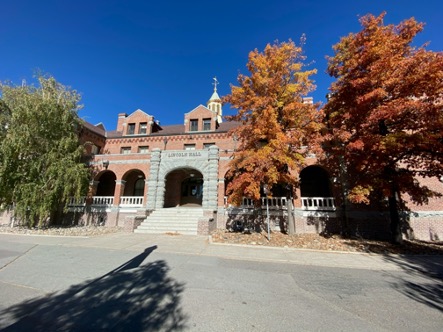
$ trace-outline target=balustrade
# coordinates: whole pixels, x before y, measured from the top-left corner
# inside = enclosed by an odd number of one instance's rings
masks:
[[[92,204],[90,205],[97,206],[112,206],[114,202],[114,197],[110,196],[95,196],[93,197],[92,198]]]
[[[143,207],[143,196],[124,196],[120,198],[120,202],[119,207]],[[92,196],[91,206],[112,206],[114,203],[114,196]],[[71,197],[68,202],[68,207],[85,206],[86,204],[86,197],[81,197],[77,199]]]
[[[335,205],[335,201],[333,197],[303,197],[301,198],[302,202],[302,208],[303,210],[314,211],[335,211],[336,209]]]
[[[120,202],[119,206],[122,207],[141,207],[143,204],[143,196],[123,196],[120,198]]]
[[[84,206],[86,203],[86,198],[87,197],[83,196],[78,198],[72,197],[70,197],[68,202],[68,206]]]
[[[336,211],[335,201],[333,197],[301,197],[302,207],[303,210],[314,211]],[[271,198],[261,197],[261,206],[264,207],[266,206],[267,201],[270,209],[287,209],[288,199],[285,197],[269,197]],[[254,200],[244,197],[241,204],[240,208],[254,208]],[[224,199],[225,206],[228,206],[227,201],[227,196]]]
[[[286,209],[287,205],[287,198],[285,197],[271,197],[269,198],[263,197],[259,200],[261,200],[261,206],[265,208],[267,201],[270,209],[276,209],[281,208]],[[242,200],[242,204],[241,202],[240,208],[254,208],[255,204],[254,205],[254,200],[249,198],[243,197]],[[224,201],[225,206],[228,206],[227,199],[225,196]]]

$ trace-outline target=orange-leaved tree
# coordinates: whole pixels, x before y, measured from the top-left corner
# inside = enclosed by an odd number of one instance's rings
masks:
[[[426,46],[414,47],[412,43],[415,36],[423,30],[423,25],[412,18],[405,20],[397,25],[384,25],[385,12],[377,17],[369,14],[360,19],[362,31],[343,37],[333,48],[336,54],[328,59],[328,73],[337,79],[330,87],[329,99],[324,109],[325,122],[329,129],[324,141],[328,163],[336,166],[331,168],[339,176],[341,172],[346,198],[353,203],[373,203],[375,199],[387,201],[390,213],[392,240],[396,242],[401,241],[399,206],[404,204],[401,194],[407,193],[414,202],[425,203],[429,197],[437,194],[419,183],[416,177],[440,177],[443,173],[443,114],[442,110],[443,76],[443,54],[439,52],[427,51]]]
[[[224,101],[230,103],[231,107],[237,109],[237,114],[228,118],[243,123],[233,131],[239,144],[230,163],[227,178],[230,180],[227,187],[228,201],[235,205],[241,204],[242,196],[259,201],[261,190],[265,186],[271,190],[275,185],[279,184],[290,187],[298,184],[298,174],[303,164],[306,155],[314,144],[321,125],[321,116],[316,104],[306,102],[304,97],[315,88],[310,76],[316,73],[316,69],[304,70],[304,57],[301,46],[296,45],[291,41],[266,45],[263,53],[256,50],[250,52],[247,66],[250,76],[240,74],[237,79],[239,86],[231,86],[231,93],[225,97]]]

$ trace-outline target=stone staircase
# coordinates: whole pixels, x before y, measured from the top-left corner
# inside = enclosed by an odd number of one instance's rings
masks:
[[[199,218],[203,217],[203,209],[201,208],[177,207],[179,208],[166,208],[155,210],[133,231],[136,233],[176,233],[188,235],[197,235],[198,223]]]

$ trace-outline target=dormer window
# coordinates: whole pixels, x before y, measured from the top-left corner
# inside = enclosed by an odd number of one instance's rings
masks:
[[[135,123],[129,123],[127,129],[127,135],[134,135],[135,131]]]
[[[198,131],[198,119],[191,119],[190,121],[190,125],[189,130],[192,131]]]
[[[142,122],[141,124],[140,122],[139,129],[139,134],[146,134],[147,132],[147,122]]]
[[[211,129],[211,119],[209,118],[205,118],[207,119],[203,119],[203,130],[206,131],[210,131]]]

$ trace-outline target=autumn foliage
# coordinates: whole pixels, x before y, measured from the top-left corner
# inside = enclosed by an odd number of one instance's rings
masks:
[[[316,105],[304,102],[304,97],[315,88],[310,76],[316,73],[316,69],[304,70],[302,47],[290,41],[266,46],[263,52],[256,50],[250,52],[247,67],[251,76],[239,74],[238,79],[238,86],[232,86],[231,94],[225,97],[224,101],[230,103],[231,107],[237,109],[238,113],[229,119],[242,122],[242,126],[238,127],[233,134],[238,138],[238,145],[230,164],[230,170],[226,176],[230,181],[227,187],[229,202],[236,205],[241,203],[242,197],[246,197],[258,200],[264,185],[271,189],[277,184],[288,185],[297,185],[298,174],[303,164],[305,156],[312,147],[320,127],[321,117]]]
[[[417,22],[412,18],[404,21],[397,25],[384,25],[383,21],[385,14],[378,16],[368,15],[361,18],[362,31],[344,37],[334,47],[335,55],[329,58],[328,73],[337,80],[330,87],[330,98],[324,109],[325,120],[328,130],[323,142],[326,153],[325,162],[332,167],[328,168],[338,177],[346,176],[347,198],[353,203],[372,203],[374,197],[398,197],[406,193],[417,203],[425,203],[429,197],[437,194],[418,182],[416,177],[439,177],[443,175],[443,98],[443,53],[426,50],[428,44],[421,47],[414,47],[412,43],[414,38],[423,28],[423,24]]]

